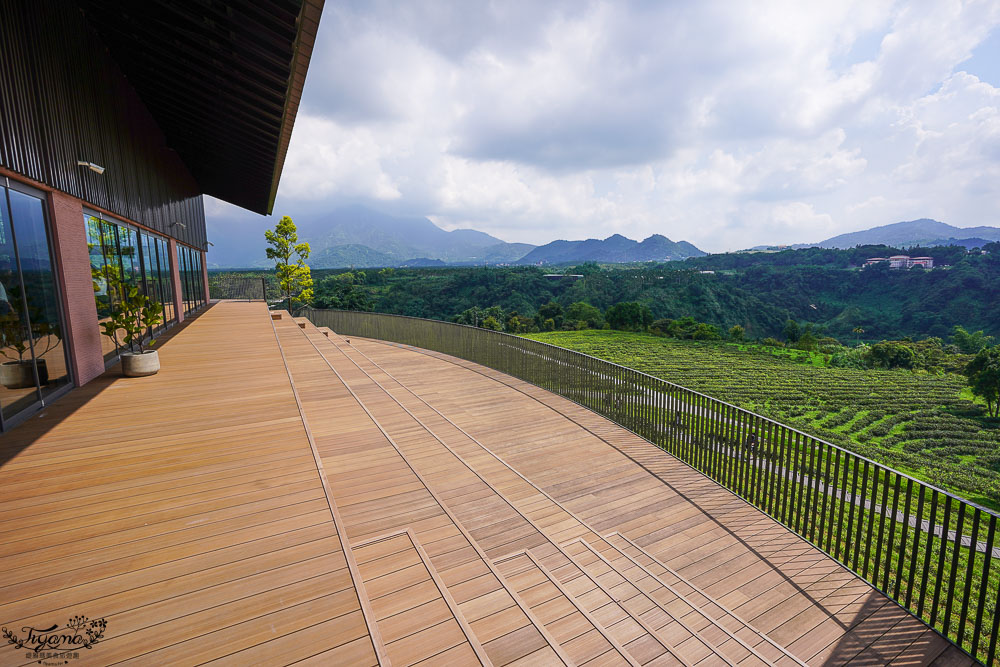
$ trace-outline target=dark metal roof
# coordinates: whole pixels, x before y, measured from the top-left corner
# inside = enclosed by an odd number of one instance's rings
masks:
[[[179,155],[205,193],[258,213],[271,213],[319,22],[324,0],[145,0],[128,4],[115,0],[79,0],[79,6],[166,136],[167,142]]]

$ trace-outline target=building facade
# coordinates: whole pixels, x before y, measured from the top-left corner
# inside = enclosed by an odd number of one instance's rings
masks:
[[[206,6],[149,2],[127,7],[107,0],[13,0],[0,4],[0,363],[0,430],[6,430],[69,389],[92,380],[117,361],[116,343],[100,334],[100,324],[115,306],[105,278],[118,275],[164,306],[164,327],[174,326],[209,302],[205,255],[208,247],[202,194],[207,193],[260,213],[270,213],[321,10],[322,2],[221,2]]]
[[[880,257],[875,257],[869,258],[864,262],[863,266],[869,266],[884,262],[888,262],[891,269],[908,269],[916,266],[920,266],[926,269],[934,268],[934,262],[932,257],[912,257],[905,255],[897,255],[886,258]]]

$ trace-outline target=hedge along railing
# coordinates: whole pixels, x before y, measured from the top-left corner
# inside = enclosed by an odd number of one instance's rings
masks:
[[[997,544],[997,514],[871,460],[767,418],[650,375],[574,351],[504,333],[438,321],[374,313],[305,309],[302,315],[341,334],[390,341],[444,353],[495,369],[577,402],[649,440],[743,498],[826,552],[980,661],[995,665],[1000,613],[996,613],[1000,572],[1000,549]]]

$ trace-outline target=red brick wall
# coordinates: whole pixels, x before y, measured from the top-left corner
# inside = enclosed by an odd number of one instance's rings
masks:
[[[57,279],[60,285],[65,317],[65,340],[68,346],[73,377],[77,386],[84,384],[104,372],[104,364],[86,233],[81,201],[60,191],[49,192],[53,249],[57,265]]]

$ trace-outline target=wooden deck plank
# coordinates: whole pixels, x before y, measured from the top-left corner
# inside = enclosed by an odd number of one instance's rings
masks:
[[[222,302],[163,337],[159,375],[127,380],[113,371],[71,393],[0,440],[0,624],[48,626],[79,614],[108,620],[107,634],[83,662],[217,662],[247,664],[377,664],[380,649],[395,664],[682,664],[663,643],[695,665],[719,662],[769,664],[869,662],[969,664],[969,660],[858,578],[761,513],[633,434],[558,396],[475,364],[397,345],[324,334],[285,316],[272,324],[263,304]],[[226,362],[234,344],[244,352],[238,367]]]
[[[792,598],[802,598],[808,611],[761,630],[780,632],[782,644],[803,647],[822,642],[834,633],[846,640],[851,629],[866,617],[834,601],[846,598],[838,589],[860,585],[872,595],[881,596],[850,573],[830,590],[818,587],[832,571],[844,572],[842,568],[779,525],[645,441],[566,400],[489,369],[434,353],[354,338],[351,346],[371,357],[408,390],[430,402],[440,412],[581,519],[605,533],[621,530],[694,582],[704,582],[706,592],[720,595],[729,590],[742,590],[746,600],[772,588],[771,609]],[[791,585],[778,589],[763,572]],[[643,526],[659,532],[644,542]],[[890,647],[894,639],[886,635],[874,641]],[[719,554],[726,549],[733,553],[719,566]],[[906,649],[918,653],[922,648],[916,643]],[[895,612],[900,619],[908,615],[897,608]],[[610,502],[602,502],[608,494],[614,495]],[[491,480],[494,489],[504,486]]]
[[[161,339],[161,372],[148,378],[122,378],[115,369],[70,394],[3,437],[0,447],[0,564],[0,622],[7,627],[47,627],[79,614],[108,621],[105,637],[84,657],[95,663],[158,659],[217,658],[282,646],[273,640],[305,630],[319,620],[360,614],[358,599],[344,556],[269,320],[263,304],[217,303]],[[315,655],[350,645],[350,655],[370,655],[372,643],[363,625],[339,638],[328,632],[299,643]],[[242,351],[239,365],[226,362],[234,346]]]

